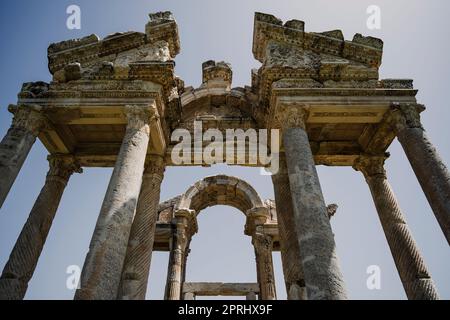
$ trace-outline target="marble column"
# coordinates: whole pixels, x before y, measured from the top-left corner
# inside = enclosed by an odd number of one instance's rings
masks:
[[[188,245],[193,234],[197,232],[197,228],[195,220],[195,213],[192,211],[186,211],[182,210],[175,213],[175,229],[173,232],[172,244],[169,258],[167,278],[165,292],[165,300],[181,300],[182,286],[184,280],[185,264],[187,255]]]
[[[3,139],[0,144],[0,208],[1,208],[15,180],[37,137],[46,124],[45,118],[41,113],[39,107],[31,106],[21,106],[14,109],[9,110],[14,113],[12,125]]]
[[[122,273],[122,276],[118,299],[125,300],[145,300],[150,269],[154,239],[158,214],[158,207],[160,199],[160,189],[164,174],[165,166],[163,157],[159,156],[149,156],[145,168],[140,193],[128,243],[127,252]]]
[[[117,298],[131,228],[141,187],[145,159],[149,142],[150,122],[154,120],[157,112],[155,106],[144,107],[140,106],[125,106],[125,112],[128,122],[125,134],[100,212],[84,265],[81,277],[81,288],[75,293],[75,299],[98,300],[113,300]]]
[[[434,300],[439,299],[438,294],[424,261],[407,225],[406,220],[403,214],[390,185],[387,180],[384,168],[385,157],[361,156],[355,161],[354,168],[362,172],[369,186],[386,238],[408,299],[413,300]]]
[[[255,251],[256,262],[257,268],[258,281],[260,288],[260,300],[276,300],[276,294],[275,281],[273,267],[272,251],[273,245],[273,241],[271,236],[257,231],[252,238],[252,243],[254,247]]]
[[[282,129],[282,137],[288,170],[297,240],[302,261],[302,265],[308,300],[327,299],[347,299],[345,286],[337,258],[335,242],[315,165],[306,130],[306,122],[308,111],[305,106],[293,104],[280,105],[277,111],[277,119]]]
[[[37,264],[65,188],[72,173],[77,172],[81,172],[81,169],[72,156],[65,155],[53,155],[48,158],[50,166],[45,183],[34,205],[5,266],[0,279],[0,300],[19,300],[23,299],[27,291],[28,283],[32,277]]]
[[[284,153],[280,153],[279,158],[279,170],[276,174],[272,175],[274,190],[280,241],[282,265],[288,300],[302,300],[306,299],[306,291],[297,237],[292,204],[292,200],[286,162]]]
[[[427,135],[420,122],[420,113],[425,109],[422,105],[414,104],[399,104],[393,106],[392,118],[399,142],[402,146],[428,201],[449,244],[450,244],[450,174],[444,162],[439,155]]]

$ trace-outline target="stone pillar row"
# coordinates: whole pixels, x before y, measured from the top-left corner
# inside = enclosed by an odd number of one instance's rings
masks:
[[[100,212],[84,265],[81,277],[81,288],[75,293],[75,299],[100,300],[98,299],[112,300],[117,299],[124,264],[128,246],[128,242],[136,209],[141,186],[150,133],[150,122],[154,120],[157,112],[156,107],[126,106],[125,111],[128,121],[125,134]],[[124,289],[128,290],[128,282],[124,282]]]

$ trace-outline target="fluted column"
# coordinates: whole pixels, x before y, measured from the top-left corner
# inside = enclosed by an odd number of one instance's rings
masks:
[[[21,168],[40,132],[44,127],[46,122],[38,107],[30,106],[22,106],[9,110],[15,114],[11,126],[7,133],[0,143],[0,208],[1,208]]]
[[[424,106],[416,104],[400,104],[393,106],[393,123],[396,130],[398,139],[405,152],[428,201],[449,244],[450,244],[450,174],[444,162],[431,142],[421,124],[420,119],[420,113],[425,109]]]
[[[185,268],[184,264],[186,257],[186,251],[188,248],[188,244],[193,234],[197,232],[197,228],[195,218],[195,213],[192,211],[183,211],[185,210],[175,212],[175,229],[173,233],[171,252],[170,252],[167,278],[165,292],[165,300],[181,300],[182,286]]]
[[[13,300],[20,300],[24,298],[28,287],[28,283],[32,277],[60,202],[62,196],[69,179],[73,172],[81,172],[81,169],[72,156],[56,155],[48,158],[50,166],[45,183],[34,205],[5,266],[0,279],[0,300],[8,299]]]
[[[403,214],[390,185],[387,180],[384,165],[385,157],[361,156],[356,161],[354,165],[355,169],[363,173],[368,184],[390,249],[408,299],[431,300],[439,299],[436,289],[423,259],[407,225]]]
[[[150,269],[154,239],[158,212],[158,208],[160,197],[160,189],[163,178],[165,168],[163,156],[149,156],[144,172],[141,188],[134,219],[129,238],[127,252],[123,269],[120,289],[118,299],[129,300],[145,300]]]
[[[272,251],[273,245],[273,240],[271,236],[257,231],[252,238],[252,243],[254,247],[255,251],[256,262],[257,268],[258,282],[260,287],[260,300],[276,300],[276,294],[275,281],[273,267]]]
[[[282,135],[289,177],[296,232],[296,238],[299,246],[308,300],[325,299],[347,299],[345,286],[339,266],[334,238],[316,169],[306,130],[306,122],[308,111],[305,106],[293,104],[287,104],[278,106],[277,119],[283,131]]]
[[[131,228],[136,208],[142,180],[145,159],[149,142],[150,124],[156,116],[156,107],[126,106],[125,111],[128,122],[125,134],[100,212],[84,265],[81,277],[81,288],[75,293],[75,299],[97,299],[113,300],[117,298]]]
[[[304,278],[302,269],[299,245],[296,236],[296,231],[295,222],[292,204],[292,200],[285,157],[284,153],[279,154],[279,170],[276,174],[272,175],[277,213],[278,226],[280,241],[282,265],[288,300],[302,300],[306,299],[306,291]]]

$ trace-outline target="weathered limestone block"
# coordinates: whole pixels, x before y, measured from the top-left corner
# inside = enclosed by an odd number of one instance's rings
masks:
[[[157,114],[155,106],[148,107],[132,106],[126,106],[125,111],[128,121],[126,132],[117,160],[102,206],[83,269],[81,280],[81,288],[76,292],[75,299],[99,299],[112,300],[117,298],[130,232],[140,191],[145,159],[149,142],[149,125]]]
[[[20,300],[24,298],[28,287],[28,283],[32,277],[37,264],[58,207],[65,188],[72,173],[76,172],[81,173],[81,169],[73,157],[64,155],[55,155],[48,158],[50,165],[45,184],[40,193],[20,234],[18,239],[4,268],[0,280],[0,300]]]
[[[41,112],[40,106],[20,106],[20,107],[10,106],[9,110],[15,115],[10,128],[0,144],[0,207],[2,206],[15,180],[40,132],[45,126],[47,121]]]

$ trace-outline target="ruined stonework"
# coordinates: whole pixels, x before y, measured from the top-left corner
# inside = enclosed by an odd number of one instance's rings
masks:
[[[66,184],[73,173],[81,173],[83,167],[114,167],[87,255],[76,299],[145,299],[152,251],[170,251],[165,299],[194,299],[198,295],[241,295],[250,299],[277,299],[271,252],[280,250],[288,300],[347,299],[347,293],[339,264],[330,218],[336,219],[337,205],[326,205],[316,170],[317,165],[353,167],[364,175],[370,189],[391,252],[407,295],[409,299],[439,299],[437,291],[383,169],[390,144],[397,137],[407,156],[446,238],[450,242],[450,176],[444,163],[428,138],[420,121],[420,114],[425,108],[415,100],[417,92],[410,79],[378,79],[383,51],[383,40],[356,34],[351,40],[345,40],[341,31],[305,32],[305,22],[297,20],[284,22],[269,14],[255,13],[252,53],[261,66],[251,71],[251,83],[244,87],[233,87],[233,68],[228,62],[208,60],[201,65],[202,83],[198,88],[187,86],[175,73],[175,60],[181,49],[177,22],[170,12],[151,13],[144,32],[118,32],[101,39],[97,35],[50,44],[47,53],[52,82],[23,83],[17,103],[8,107],[13,116],[11,127],[0,144],[0,207],[5,200],[35,140],[39,139],[48,150],[50,167],[45,183],[0,277],[0,299],[23,299],[37,263]],[[226,129],[279,129],[281,145],[279,171],[272,176],[275,199],[262,199],[251,185],[239,178],[222,175],[203,178],[177,197],[160,202],[160,189],[166,167],[177,165],[171,156],[175,143],[170,138],[175,129],[184,129],[194,135],[194,121],[201,121],[204,131],[215,128],[225,135]],[[203,209],[217,205],[230,205],[241,211],[246,216],[245,232],[255,249],[257,283],[186,283],[185,277],[191,240],[198,231],[197,216]],[[262,167],[266,164],[247,161],[242,165]],[[239,156],[247,158],[252,152],[246,148]],[[206,165],[201,161],[192,165]]]

